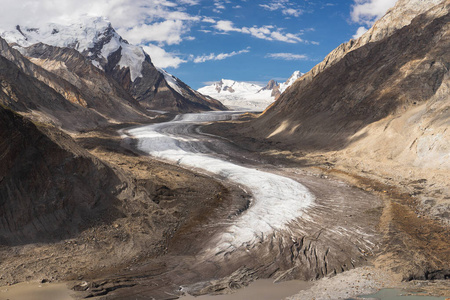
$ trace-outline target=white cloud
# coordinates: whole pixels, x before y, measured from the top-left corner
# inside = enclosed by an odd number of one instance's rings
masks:
[[[230,53],[224,53],[216,54],[212,53],[208,55],[205,55],[194,57],[192,59],[194,63],[202,63],[208,61],[215,60],[215,61],[219,60],[223,60],[227,58],[232,57],[237,55],[246,53],[250,52],[250,48],[248,48],[238,51],[234,51]]]
[[[151,42],[165,43],[169,45],[178,44],[182,41],[182,34],[187,30],[181,20],[168,20],[158,23],[148,24],[142,24],[127,30],[128,29],[119,29],[118,32],[127,39],[130,43],[139,45],[144,44]]]
[[[202,22],[215,24],[216,22],[217,21],[212,18],[208,17],[203,17]]]
[[[259,6],[267,10],[271,11],[275,11],[279,10],[281,11],[283,15],[290,16],[299,17],[302,13],[303,15],[303,10],[299,9],[300,8],[295,8],[294,4],[292,2],[291,4],[289,0],[274,0],[268,4],[260,4]]]
[[[157,46],[150,44],[148,45],[143,47],[145,52],[149,54],[152,60],[153,64],[160,68],[178,68],[180,64],[184,63],[188,62],[187,61],[180,58],[175,54],[167,52],[163,49]]]
[[[302,13],[303,15],[303,11],[299,9],[287,8],[285,9],[283,9],[282,12],[284,15],[294,16],[295,17],[299,17]]]
[[[238,32],[251,35],[257,38],[272,41],[281,41],[291,43],[306,42],[300,38],[300,34],[285,33],[280,29],[272,25],[265,25],[260,27],[256,26],[250,27],[245,27],[239,28],[234,26],[233,22],[226,20],[219,20],[213,27],[223,33],[234,32]]]
[[[271,53],[266,55],[267,58],[281,59],[284,60],[307,60],[308,58],[306,55],[302,54],[284,53]]]
[[[0,20],[0,29],[9,30],[16,25],[21,25],[31,27],[38,27],[44,23],[52,22],[64,24],[72,23],[80,19],[81,15],[102,16],[110,20],[117,31],[126,39],[133,43],[137,43],[150,41],[160,43],[172,44],[181,42],[189,31],[192,23],[200,21],[199,17],[190,15],[184,11],[186,5],[197,5],[200,0],[72,0],[67,0],[55,2],[54,0],[22,0],[18,1],[0,0],[0,5],[3,11],[9,13],[3,14]]]
[[[242,29],[241,29],[234,27],[234,26],[233,22],[226,20],[221,20],[217,22],[213,27],[221,31],[227,32],[232,31],[238,32],[242,32]]]
[[[178,0],[179,3],[182,4],[194,5],[198,5],[200,4],[199,0]]]
[[[223,9],[224,11],[226,8],[223,1],[218,0],[214,0],[214,7],[216,7],[212,10],[217,13],[221,13]]]
[[[367,32],[368,29],[366,27],[362,26],[358,28],[356,33],[353,35],[353,39],[357,39],[363,35],[363,34]]]
[[[364,24],[370,26],[378,19],[386,13],[388,9],[394,6],[397,0],[354,0],[354,4],[352,7],[351,15],[352,21],[360,24]]]

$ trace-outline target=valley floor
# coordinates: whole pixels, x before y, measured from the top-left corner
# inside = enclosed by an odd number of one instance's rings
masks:
[[[186,291],[195,295],[207,293],[229,293],[259,278],[278,277],[279,281],[297,278],[308,280],[321,278],[334,268],[337,276],[316,281],[293,299],[332,299],[352,297],[386,287],[400,287],[441,296],[450,296],[449,280],[431,280],[449,278],[449,228],[419,213],[414,199],[400,183],[385,180],[336,164],[334,157],[323,154],[310,154],[299,157],[290,152],[231,134],[227,123],[218,123],[200,130],[221,135],[235,142],[224,148],[215,145],[219,154],[228,156],[230,160],[292,178],[303,184],[315,194],[318,205],[307,212],[309,219],[293,224],[293,231],[289,233],[276,233],[268,242],[231,255],[236,260],[198,261],[198,252],[207,246],[214,234],[226,228],[225,222],[238,211],[245,210],[249,196],[241,189],[226,182],[220,183],[214,178],[149,158],[124,147],[116,128],[88,132],[75,136],[77,142],[135,183],[137,188],[130,192],[143,195],[141,201],[128,202],[125,198],[121,204],[130,213],[105,224],[100,224],[72,239],[50,244],[22,245],[0,248],[1,267],[0,286],[27,281],[73,282],[76,297],[96,296],[105,299],[149,299],[176,299]],[[354,247],[367,242],[374,245],[371,249]],[[150,195],[154,203],[146,203],[144,195]]]

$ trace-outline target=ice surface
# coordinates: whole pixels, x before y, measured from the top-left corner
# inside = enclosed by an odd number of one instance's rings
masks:
[[[231,114],[227,112],[209,112],[209,113],[181,115],[171,122],[148,125],[126,131],[125,137],[130,136],[138,141],[137,145],[138,149],[158,158],[171,161],[185,167],[195,167],[216,174],[222,179],[233,181],[252,193],[253,197],[250,208],[234,220],[225,232],[218,236],[215,249],[210,249],[212,253],[227,252],[243,246],[250,245],[260,241],[275,231],[286,229],[289,222],[294,220],[302,215],[303,210],[313,203],[314,197],[304,186],[292,179],[235,164],[231,162],[222,160],[212,155],[210,151],[199,138],[183,134],[190,125],[207,121],[231,118]]]

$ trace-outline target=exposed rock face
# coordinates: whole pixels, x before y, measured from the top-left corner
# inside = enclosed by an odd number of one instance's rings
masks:
[[[113,218],[117,213],[114,207],[115,199],[115,187],[121,183],[111,169],[76,146],[74,142],[69,137],[58,131],[53,131],[53,140],[40,131],[34,124],[7,109],[0,107],[0,181],[0,245],[28,243],[35,241],[43,242],[61,238],[66,238],[86,228],[92,223],[100,222],[103,217]]]
[[[81,96],[77,88],[65,80],[31,63],[26,59],[17,51],[8,47],[8,45],[0,38],[1,55],[0,56],[0,79],[2,92],[0,94],[0,103],[1,103],[23,114],[25,114],[39,121],[52,123],[69,130],[80,130],[88,128],[94,128],[108,123],[105,117],[86,107],[86,102]]]
[[[75,86],[79,95],[83,100],[82,106],[87,107],[112,120],[117,122],[136,121],[142,121],[146,120],[145,111],[133,97],[118,83],[99,69],[93,66],[91,62],[74,49],[49,46],[41,43],[30,46],[22,51],[34,63],[55,74]]]
[[[290,77],[286,82],[279,84],[272,89],[272,96],[276,98],[274,99],[278,99],[281,95],[284,92],[292,85],[293,85],[295,81],[303,75],[300,71],[295,71]]]
[[[183,82],[177,78],[169,74],[163,70],[159,70],[152,65],[148,56],[142,65],[142,72],[143,76],[136,79],[131,85],[131,92],[141,105],[149,109],[156,109],[180,112],[195,112],[209,110],[226,110],[225,106],[217,100],[193,90]]]
[[[269,81],[268,84],[261,90],[272,90],[279,85],[278,84],[274,79],[273,81],[273,79]]]
[[[371,42],[376,42],[388,37],[401,28],[410,24],[415,17],[425,12],[444,0],[399,0],[393,8],[391,9],[364,34],[359,38],[342,44],[325,57],[323,61],[314,67],[311,71],[307,73],[307,80],[309,80],[328,67],[339,61],[341,59],[348,53]]]

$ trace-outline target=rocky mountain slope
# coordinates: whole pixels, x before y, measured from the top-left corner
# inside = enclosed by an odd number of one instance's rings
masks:
[[[450,166],[450,134],[448,130],[450,119],[450,104],[448,96],[450,81],[449,30],[450,16],[450,1],[419,1],[420,5],[416,6],[417,1],[399,1],[396,6],[367,33],[358,40],[341,46],[341,50],[347,47],[348,51],[335,51],[313,70],[305,75],[280,97],[278,101],[243,131],[252,137],[279,143],[292,150],[324,153],[340,163],[388,178],[397,182],[408,180],[421,180],[434,187],[430,190],[436,205],[427,206],[428,212],[450,223],[447,211],[450,204],[447,197],[450,193],[447,183]],[[424,203],[430,194],[417,197]]]
[[[286,82],[279,84],[274,80],[270,80],[265,87],[252,83],[223,79],[220,81],[198,89],[200,93],[210,96],[221,101],[222,103],[231,108],[236,109],[263,110],[271,104],[290,86],[303,74],[296,70]]]
[[[56,24],[48,24],[39,28],[30,28],[17,26],[15,31],[3,32],[2,36],[24,54],[29,55],[36,60],[51,60],[55,63],[47,62],[41,66],[52,71],[66,67],[57,66],[58,63],[67,61],[67,55],[61,57],[62,53],[68,53],[68,48],[76,50],[96,67],[103,71],[108,76],[112,78],[144,108],[183,112],[217,109],[226,109],[223,105],[217,101],[204,96],[193,90],[178,79],[167,73],[154,67],[149,56],[140,47],[131,45],[116,33],[111,24],[103,18],[94,18],[86,17],[77,24],[73,24],[68,26]],[[37,46],[32,49],[23,49],[40,43],[65,49],[59,53],[52,51],[53,57],[49,57],[49,53],[42,50],[43,46]],[[38,47],[42,51],[36,51]]]
[[[248,114],[240,120],[229,123],[211,125],[204,131],[223,136],[271,161],[287,164],[295,164],[318,173],[322,178],[337,177],[383,198],[384,202],[378,229],[383,236],[379,254],[375,255],[373,263],[377,268],[388,269],[404,280],[447,279],[450,273],[449,251],[450,201],[450,134],[449,130],[450,120],[450,53],[450,0],[434,1],[406,1],[402,0],[364,36],[339,47],[320,64],[299,79],[271,106],[263,114],[253,117]],[[385,22],[390,17],[393,23]],[[350,50],[351,45],[359,45]]]
[[[53,123],[60,127],[70,130],[80,130],[107,125],[108,121],[106,117],[101,115],[93,109],[88,108],[80,90],[67,81],[52,73],[32,63],[17,51],[9,47],[7,43],[0,38],[0,76],[2,93],[0,93],[0,103],[5,105],[18,112],[41,122]]]
[[[53,135],[54,141],[38,129],[34,124],[8,109],[0,107],[0,170],[0,244],[5,245],[28,243],[35,241],[50,241],[61,238],[66,238],[78,233],[92,224],[101,222],[104,217],[113,218],[118,215],[114,205],[117,200],[117,186],[121,185],[121,181],[111,169],[97,159],[89,155],[75,144],[70,137],[56,130],[52,131],[49,127],[49,135]]]

